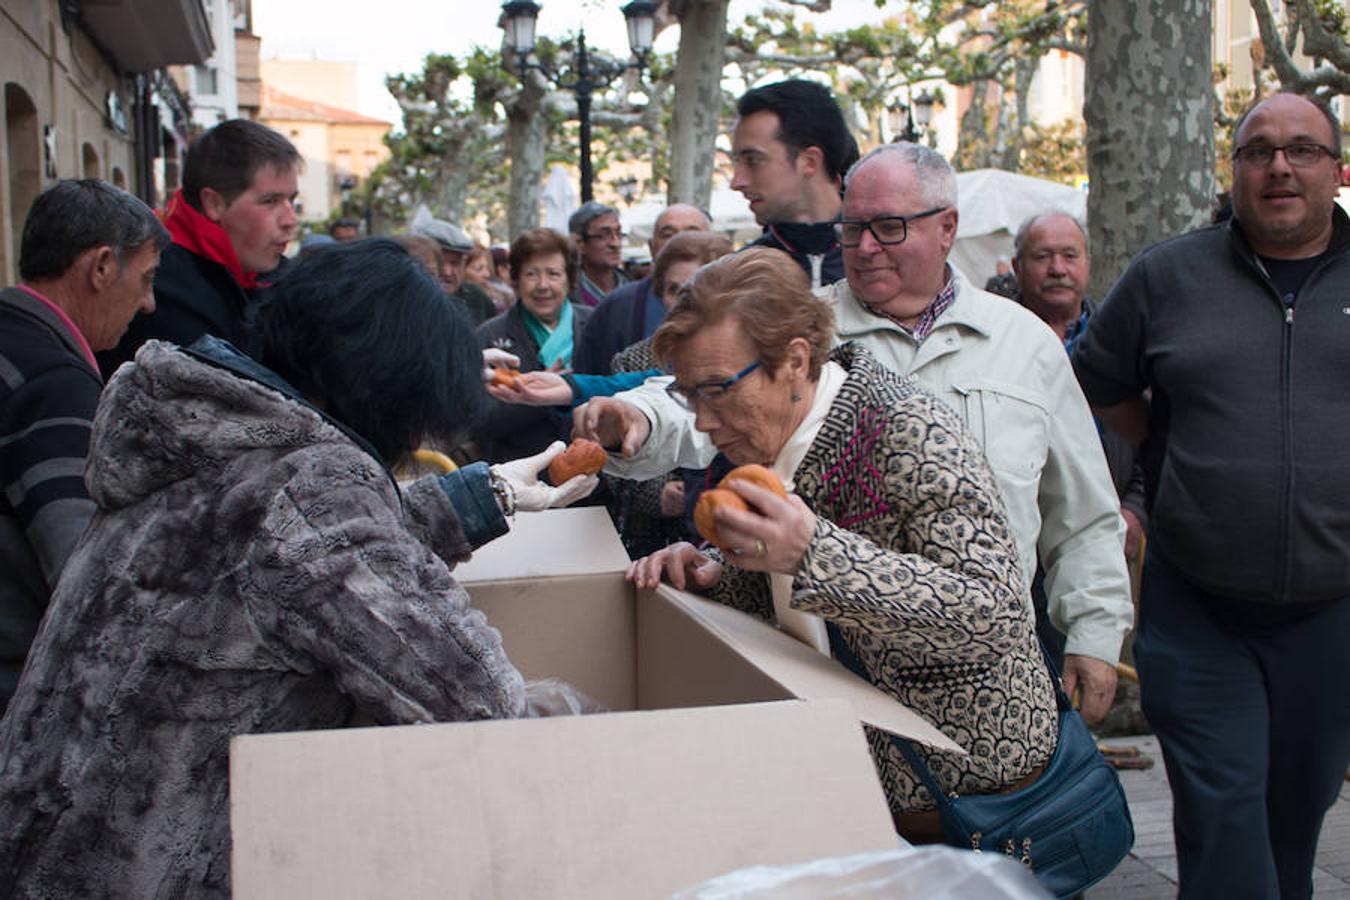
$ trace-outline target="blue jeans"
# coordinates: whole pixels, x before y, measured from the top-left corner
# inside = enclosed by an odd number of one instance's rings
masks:
[[[1309,898],[1315,851],[1324,815],[1335,801],[1350,760],[1350,693],[1345,686],[1345,658],[1350,646],[1350,597],[1329,603],[1276,606],[1213,595],[1187,582],[1179,571],[1155,553],[1147,555],[1134,651],[1140,678],[1143,711],[1160,739],[1174,803],[1174,823],[1182,898]]]

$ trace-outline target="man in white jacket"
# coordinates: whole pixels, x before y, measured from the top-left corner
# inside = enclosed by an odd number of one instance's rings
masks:
[[[820,291],[834,307],[839,341],[858,340],[892,370],[909,375],[955,409],[983,445],[1001,491],[1018,548],[1025,590],[1039,563],[1044,569],[1051,621],[1067,635],[1063,680],[1069,693],[1082,688],[1081,710],[1090,723],[1101,719],[1113,701],[1120,644],[1134,617],[1123,549],[1124,525],[1093,420],[1058,338],[1042,321],[1021,306],[978,289],[946,262],[958,224],[955,174],[943,157],[918,144],[886,144],[863,158],[847,176],[842,222],[837,225],[847,278]],[[705,436],[694,431],[690,415],[667,398],[658,378],[639,389],[578,407],[573,416],[577,434],[621,449],[623,458],[611,457],[608,471],[631,477],[650,477],[677,465],[705,465],[713,449]]]

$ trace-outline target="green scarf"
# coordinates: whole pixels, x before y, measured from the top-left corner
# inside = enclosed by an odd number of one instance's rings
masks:
[[[573,312],[571,302],[565,300],[562,305],[558,325],[552,330],[529,311],[524,305],[520,305],[520,312],[528,333],[539,346],[538,356],[544,368],[550,368],[560,359],[564,368],[570,368],[573,352]]]

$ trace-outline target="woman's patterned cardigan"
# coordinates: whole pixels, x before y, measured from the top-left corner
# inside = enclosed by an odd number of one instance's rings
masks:
[[[835,625],[875,684],[930,721],[970,753],[966,758],[917,746],[944,789],[961,793],[992,793],[1014,784],[1048,761],[1056,745],[1058,717],[1052,683],[1037,642],[1032,609],[1018,573],[1017,556],[993,476],[978,444],[954,412],[922,388],[888,370],[857,344],[844,344],[830,354],[849,374],[796,474],[794,490],[818,516],[815,532],[793,581],[792,606]],[[905,764],[886,733],[868,727],[868,737],[893,813],[932,809],[936,803]],[[772,621],[773,612],[767,576],[736,568],[731,557],[711,598]]]

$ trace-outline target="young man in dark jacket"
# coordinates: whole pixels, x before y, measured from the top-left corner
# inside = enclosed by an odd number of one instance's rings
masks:
[[[130,358],[145,341],[160,338],[186,347],[206,333],[221,337],[247,353],[254,349],[251,325],[263,286],[258,274],[276,271],[298,224],[295,208],[301,157],[286,137],[256,122],[240,119],[225,121],[198,138],[189,149],[184,167],[182,188],[171,197],[163,214],[173,242],[164,252],[155,284],[156,311],[138,316],[115,349],[98,355],[105,377]]]
[[[1340,129],[1329,111],[1298,95],[1279,93],[1254,106],[1239,122],[1234,136],[1233,220],[1161,243],[1137,256],[1075,348],[1075,366],[1087,397],[1107,423],[1142,445],[1150,499],[1150,535],[1135,648],[1145,714],[1159,736],[1172,785],[1181,897],[1308,897],[1321,821],[1338,794],[1350,755],[1350,694],[1341,687],[1350,628],[1350,457],[1350,368],[1345,346],[1350,327],[1350,219],[1334,204],[1340,180]]]

